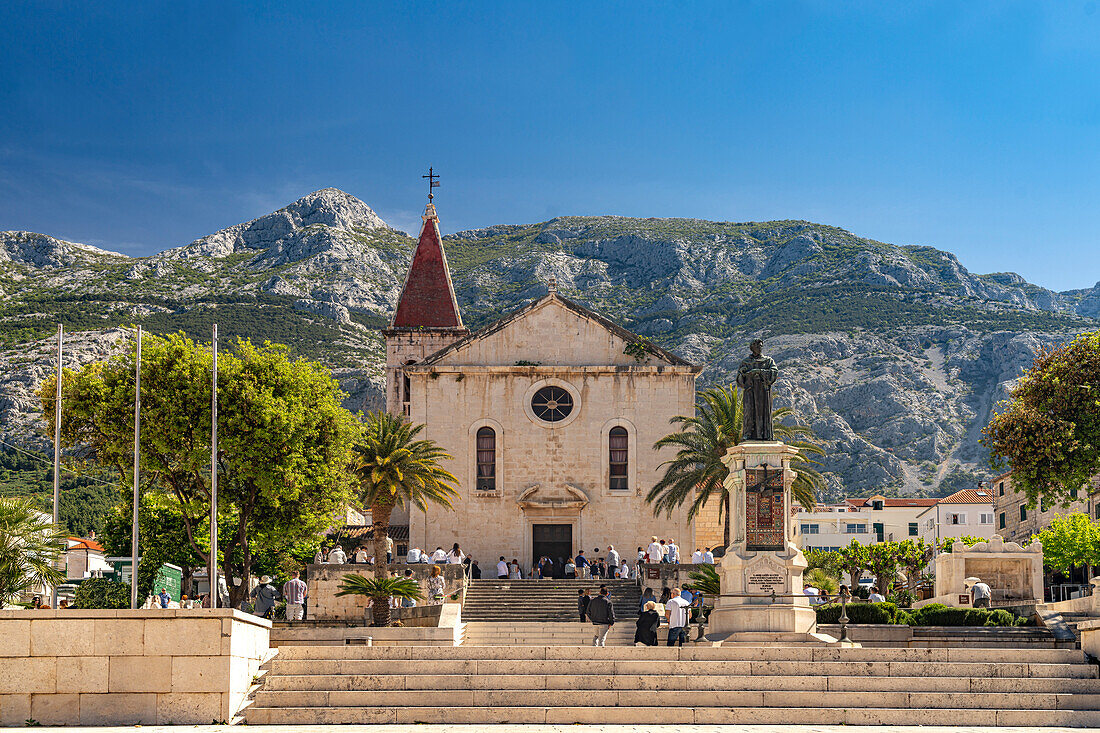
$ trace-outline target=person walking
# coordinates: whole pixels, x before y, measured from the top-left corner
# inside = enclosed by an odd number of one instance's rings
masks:
[[[413,576],[413,572],[411,568],[407,568],[404,572],[404,579],[411,581],[417,585],[417,590],[419,590],[419,583]],[[403,598],[400,605],[405,608],[416,607],[416,600],[413,598]]]
[[[497,566],[497,575],[498,579],[508,579],[509,569],[504,556],[500,556]]]
[[[669,626],[667,642],[667,646],[683,646],[683,642],[687,640],[688,610],[690,603],[681,596],[680,588],[672,588],[670,599],[665,602],[666,614]]]
[[[596,633],[593,639],[593,646],[604,647],[606,643],[606,638],[616,619],[613,605],[610,601],[607,587],[601,587],[599,595],[590,601],[587,610],[587,616],[596,628]]]
[[[587,589],[583,588],[579,590],[578,603],[578,607],[579,619],[581,623],[585,623],[587,616],[587,610],[591,600]]]
[[[647,550],[646,557],[646,562],[653,564],[662,563],[663,555],[662,543],[658,542],[658,537],[653,536],[650,544]]]
[[[643,604],[643,611],[639,616],[636,623],[636,631],[634,639],[635,644],[642,644],[648,646],[658,646],[658,636],[657,631],[660,625],[660,617],[656,610],[657,605],[654,600],[649,600]]]
[[[619,554],[613,546],[609,545],[606,559],[608,569],[609,577],[614,578],[619,577],[618,571],[621,564],[621,559]]]
[[[272,618],[273,612],[277,598],[277,591],[271,583],[271,576],[263,575],[260,580],[260,584],[255,587],[250,594],[250,598],[254,599],[254,614],[268,619]]]
[[[430,605],[439,605],[443,603],[445,582],[442,573],[441,567],[436,563],[431,569],[427,584],[428,596]]]
[[[307,584],[299,578],[300,572],[296,570],[290,572],[290,579],[283,585],[282,592],[283,597],[287,604],[286,611],[286,620],[290,622],[303,620],[304,614],[304,606],[308,592]]]
[[[542,578],[552,578],[554,575],[554,563],[548,556],[544,556],[540,562],[540,573]]]
[[[387,558],[386,560],[387,564],[393,564],[393,557],[394,543],[393,538],[387,535],[386,542],[386,554]]]
[[[590,572],[589,561],[585,558],[584,551],[580,550],[574,561],[576,570],[580,578],[590,578]]]
[[[161,588],[158,598],[159,604],[162,609],[168,609],[171,598],[166,589],[167,588]]]

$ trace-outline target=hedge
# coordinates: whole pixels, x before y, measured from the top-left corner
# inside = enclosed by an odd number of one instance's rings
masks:
[[[919,626],[975,626],[1006,627],[1021,626],[1027,624],[1027,619],[1018,617],[1006,610],[953,608],[942,604],[931,604],[915,610],[902,610],[891,602],[878,603],[860,603],[848,604],[847,613],[850,624],[889,624]],[[841,605],[834,603],[815,606],[818,624],[838,624],[841,613]]]
[[[73,608],[81,609],[130,609],[130,584],[103,578],[89,578],[80,583],[75,593]]]

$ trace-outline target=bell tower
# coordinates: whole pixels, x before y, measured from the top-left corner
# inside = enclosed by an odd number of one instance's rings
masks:
[[[463,326],[441,239],[438,217],[432,200],[434,196],[430,191],[418,243],[389,327],[383,331],[386,345],[386,408],[388,412],[409,416],[412,397],[404,367],[422,360],[468,334],[468,330]],[[439,186],[431,169],[427,177],[432,188]]]

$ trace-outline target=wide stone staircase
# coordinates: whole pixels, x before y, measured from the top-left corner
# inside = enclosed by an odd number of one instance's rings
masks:
[[[597,595],[600,584],[607,584],[617,618],[631,622],[639,616],[640,589],[634,580],[606,580],[597,578],[588,580],[509,580],[489,579],[473,580],[467,590],[462,612],[463,620],[469,622],[571,622],[578,622],[577,602],[580,589],[587,588],[592,596]]]
[[[577,723],[631,723],[658,720],[663,724],[726,724],[1100,726],[1100,678],[1081,651],[1068,649],[743,647],[462,646],[456,647],[285,647],[266,665],[261,687],[244,716],[248,724]]]
[[[591,623],[569,622],[546,622],[478,621],[464,623],[462,644],[467,646],[521,645],[538,646],[584,646],[593,644],[594,628]],[[608,633],[605,642],[608,646],[632,646],[636,627],[635,618],[616,622]]]

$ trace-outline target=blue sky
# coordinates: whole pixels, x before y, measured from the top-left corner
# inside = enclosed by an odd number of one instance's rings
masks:
[[[1071,2],[863,3],[818,2],[534,3],[523,2],[129,3],[7,2],[0,9],[0,228],[39,231],[136,255],[153,253],[273,210],[313,190],[332,185],[360,197],[395,227],[415,227],[426,194],[420,176],[431,164],[444,176],[437,202],[445,231],[543,220],[558,215],[684,216],[736,221],[796,218],[841,226],[863,236],[899,244],[925,244],[953,251],[972,272],[1015,270],[1037,284],[1061,290],[1091,286],[1100,279],[1100,16],[1095,0]]]

